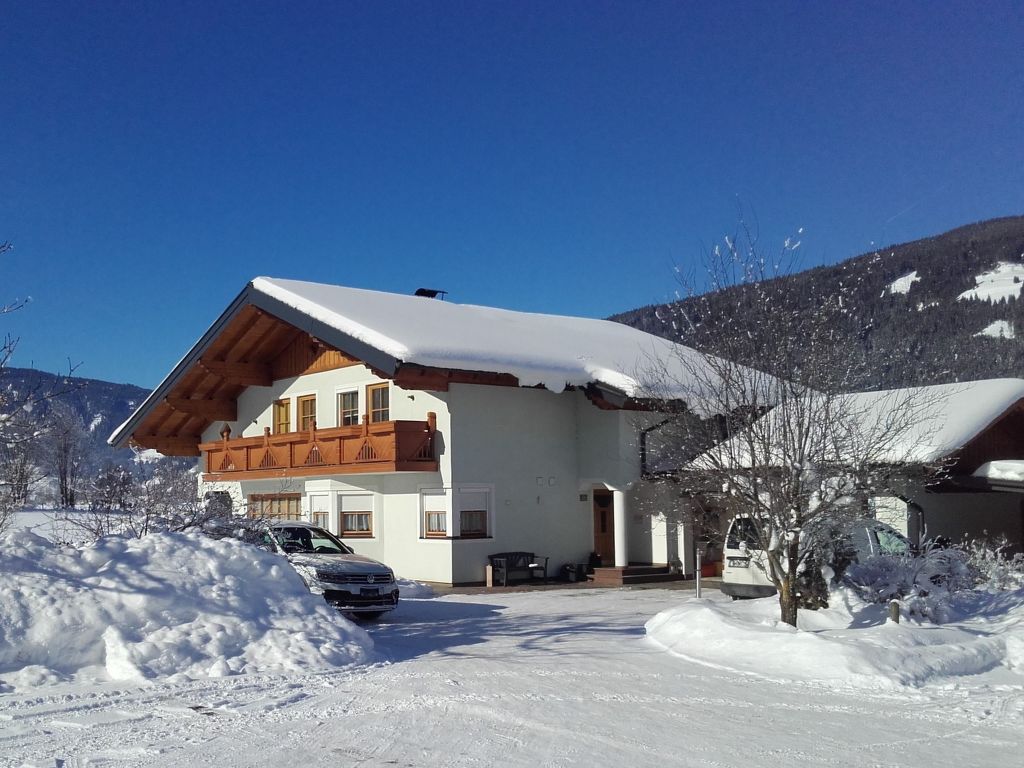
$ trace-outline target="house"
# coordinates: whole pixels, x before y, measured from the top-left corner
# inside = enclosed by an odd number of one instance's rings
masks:
[[[201,456],[201,491],[229,497],[237,507],[272,517],[308,519],[340,535],[360,552],[388,563],[405,577],[450,584],[483,582],[488,553],[528,550],[549,556],[551,565],[587,562],[593,551],[607,568],[597,575],[613,584],[634,575],[626,566],[682,563],[686,573],[694,570],[687,526],[653,520],[647,510],[678,503],[678,498],[642,481],[637,436],[659,416],[644,409],[645,373],[656,360],[682,382],[697,353],[635,329],[607,321],[517,312],[337,286],[261,277],[250,282],[138,409],[110,436],[110,444],[154,449],[167,455]],[[669,396],[686,399],[682,384]]]
[[[769,471],[794,464],[790,446],[767,440],[776,435],[798,436],[803,443],[819,443],[821,447],[806,454],[821,475],[839,476],[856,462],[866,462],[890,494],[867,499],[873,515],[902,531],[915,543],[940,537],[956,542],[975,539],[1007,540],[1012,551],[1024,551],[1024,379],[995,379],[989,380],[829,396],[828,408],[813,406],[814,393],[807,396],[811,406],[776,407],[749,428],[757,437],[748,441],[742,435],[714,447],[694,461],[692,467],[717,467],[728,474],[729,466],[762,467]],[[806,420],[806,413],[832,411],[828,425],[816,424],[818,434],[807,437],[802,424],[785,424],[787,417]]]

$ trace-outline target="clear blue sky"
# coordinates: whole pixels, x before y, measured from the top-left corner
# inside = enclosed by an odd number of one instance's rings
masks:
[[[705,247],[735,229],[737,204],[756,214],[763,242],[774,247],[801,226],[806,265],[831,262],[989,217],[1024,213],[1024,11],[1019,3],[398,2],[15,2],[0,0],[0,238],[16,245],[0,266],[2,300],[31,296],[32,304],[0,325],[22,339],[13,364],[55,370],[73,360],[80,375],[154,386],[252,276],[263,274],[399,292],[426,286],[447,289],[452,300],[527,310],[601,317],[673,296],[673,265],[693,265]]]

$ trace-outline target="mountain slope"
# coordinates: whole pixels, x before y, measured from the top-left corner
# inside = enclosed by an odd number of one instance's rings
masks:
[[[31,409],[34,423],[42,424],[52,405],[58,402],[71,409],[78,418],[92,448],[91,456],[98,465],[105,459],[131,459],[132,453],[126,450],[117,451],[106,444],[106,439],[117,425],[122,423],[142,400],[149,394],[149,390],[129,384],[118,384],[99,380],[67,376],[59,376],[33,369],[5,368],[0,372],[0,387],[17,395],[33,391],[42,392],[58,392],[62,394],[52,400],[42,400]]]
[[[961,227],[941,235],[894,246],[844,261],[779,278],[796,297],[802,311],[812,311],[817,297],[836,292],[839,285],[852,286],[857,322],[842,331],[852,353],[863,357],[864,365],[852,387],[871,389],[941,383],[1006,376],[1024,377],[1024,301],[1020,296],[1024,281],[1024,216],[988,220]],[[651,305],[609,318],[659,335],[674,338],[670,322],[673,305]],[[735,311],[727,291],[709,296],[712,311]],[[748,308],[756,322],[757,308]]]

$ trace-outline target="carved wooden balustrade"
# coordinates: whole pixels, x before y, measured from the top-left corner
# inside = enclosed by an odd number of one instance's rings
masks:
[[[392,421],[369,423],[366,418],[361,425],[319,429],[314,425],[307,431],[272,434],[267,427],[262,436],[231,439],[228,428],[222,434],[221,440],[200,444],[199,448],[204,457],[204,480],[209,482],[233,480],[360,473],[416,471],[437,471],[438,463],[434,453],[436,418],[434,413],[428,413],[428,421]]]

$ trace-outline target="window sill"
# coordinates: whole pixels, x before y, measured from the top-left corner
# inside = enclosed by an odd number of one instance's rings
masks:
[[[493,539],[493,536],[421,536],[420,541],[476,541]]]

